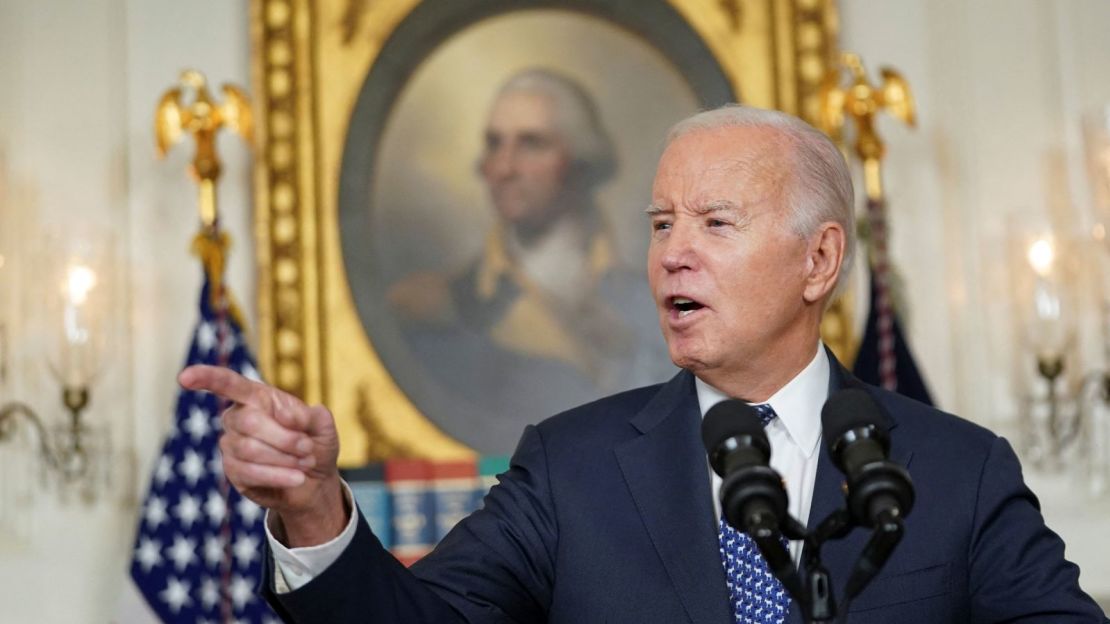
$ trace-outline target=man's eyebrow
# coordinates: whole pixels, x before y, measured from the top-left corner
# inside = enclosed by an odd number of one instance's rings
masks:
[[[695,214],[703,215],[715,212],[728,211],[737,211],[741,208],[736,202],[724,199],[714,200],[694,206],[692,210]]]
[[[694,206],[691,211],[699,215],[703,215],[715,212],[730,211],[738,211],[741,209],[740,205],[731,200],[721,199]],[[645,209],[645,213],[649,216],[653,216],[663,214],[673,214],[675,209],[658,204],[651,204]]]

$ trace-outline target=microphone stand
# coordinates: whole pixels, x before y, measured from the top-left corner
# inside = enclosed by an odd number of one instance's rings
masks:
[[[805,534],[805,528],[788,513],[785,522],[785,526],[780,530],[779,524],[774,514],[768,511],[767,513],[754,513],[747,524],[746,531],[756,544],[768,564],[769,569],[791,595],[796,597],[805,595],[804,585],[782,540],[783,534],[792,539],[801,539]]]
[[[904,531],[902,517],[895,511],[883,511],[877,518],[870,538],[857,560],[847,583],[839,619],[831,576],[821,560],[820,550],[824,543],[843,538],[860,525],[845,508],[830,513],[812,532],[808,532],[796,519],[788,514],[781,530],[778,522],[771,513],[755,513],[745,528],[767,562],[770,570],[798,604],[805,624],[845,623],[849,605],[878,573],[902,538]],[[802,566],[806,572],[800,575],[782,541],[783,537],[804,541]]]
[[[853,598],[857,596],[878,573],[902,538],[904,533],[904,525],[896,507],[879,513],[871,536],[855,565],[847,583],[845,591],[844,610],[840,622],[845,622],[849,604]]]

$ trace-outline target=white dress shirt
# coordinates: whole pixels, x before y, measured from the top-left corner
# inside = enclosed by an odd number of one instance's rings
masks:
[[[770,466],[783,477],[788,497],[788,510],[803,526],[807,525],[816,475],[819,453],[817,452],[821,436],[821,409],[828,395],[830,364],[823,348],[819,343],[816,355],[802,371],[767,400],[778,416],[765,427],[771,447]],[[700,410],[703,418],[711,407],[729,397],[697,378],[696,387]],[[710,469],[711,475],[714,509],[719,520],[721,512],[718,492],[723,480]],[[796,565],[800,559],[802,542],[793,540],[789,546]]]
[[[267,510],[264,523],[267,538],[275,563],[275,588],[278,593],[286,593],[300,588],[325,571],[328,566],[335,562],[350,543],[355,535],[358,516],[353,495],[348,485],[343,481],[342,486],[350,508],[352,510],[347,524],[339,536],[326,543],[310,547],[288,548],[275,537],[274,532],[285,533],[280,527],[280,519]]]
[[[789,498],[789,512],[803,524],[807,523],[816,473],[821,427],[820,412],[828,393],[830,362],[819,344],[817,352],[810,364],[768,400],[778,417],[766,426],[766,430],[772,449],[770,465],[783,477]],[[283,593],[298,589],[326,570],[352,541],[356,529],[357,513],[352,511],[350,519],[341,534],[329,542],[317,546],[289,549],[274,537],[276,517],[267,512],[265,524],[267,538],[275,560],[276,592]],[[698,379],[696,383],[697,396],[702,417],[713,405],[729,397]],[[712,486],[716,515],[720,518],[720,503],[717,494],[722,480],[712,472]],[[801,556],[801,542],[791,542],[791,552],[796,564]],[[345,493],[353,511],[355,505],[349,487],[343,483]]]

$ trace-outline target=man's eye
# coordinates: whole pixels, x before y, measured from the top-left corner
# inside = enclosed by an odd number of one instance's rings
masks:
[[[536,135],[525,135],[520,138],[520,145],[523,149],[535,151],[540,151],[548,149],[553,143],[553,141],[547,137]]]
[[[707,225],[712,228],[724,227],[728,225],[728,223],[720,219],[707,219]]]
[[[656,221],[652,223],[652,227],[653,231],[661,231],[670,229],[671,225],[670,223],[661,221]]]

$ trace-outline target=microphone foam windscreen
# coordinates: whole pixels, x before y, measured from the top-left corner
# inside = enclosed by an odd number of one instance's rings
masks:
[[[703,443],[707,451],[711,453],[723,442],[729,438],[746,434],[757,438],[761,436],[766,439],[764,428],[754,407],[740,400],[734,399],[730,399],[720,402],[713,406],[706,414],[703,420],[701,430]]]
[[[822,408],[822,416],[823,438],[831,445],[849,430],[862,427],[873,426],[879,431],[883,431],[883,416],[881,410],[873,398],[864,390],[857,388],[849,388],[838,391],[829,397]]]

